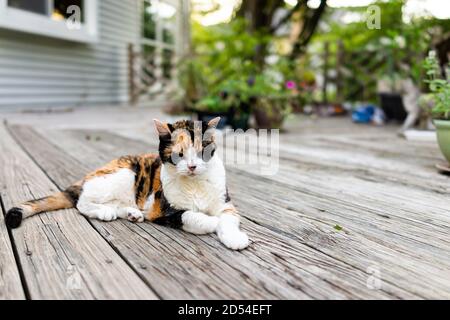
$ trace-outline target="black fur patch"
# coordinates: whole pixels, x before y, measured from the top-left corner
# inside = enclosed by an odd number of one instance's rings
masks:
[[[130,163],[130,168],[136,175],[137,176],[141,170],[141,167],[139,159],[135,156],[124,156],[126,157],[122,157],[118,160],[120,161],[122,160]]]
[[[161,160],[165,163],[169,163],[174,164],[172,160],[171,154],[166,153],[166,150],[171,148],[172,142],[170,133],[165,135],[160,135],[159,140],[160,138],[159,149],[159,153]]]
[[[71,202],[74,207],[76,207],[77,204],[81,193],[82,191],[82,187],[80,186],[72,186],[68,188],[63,192],[66,198]]]
[[[172,207],[165,197],[163,193],[158,194],[161,198],[161,211],[163,216],[154,220],[154,223],[161,225],[167,226],[173,228],[181,228],[183,224],[182,221],[182,214],[187,210],[183,210],[177,209]],[[155,195],[155,199],[158,198],[156,193]]]
[[[140,176],[140,171],[142,170],[141,165],[139,162],[137,162],[136,167],[137,167],[139,171],[136,172],[135,181],[136,186],[135,197],[136,203],[141,196],[144,190],[145,182],[145,175]],[[148,170],[147,165],[146,163],[145,166],[144,170]]]
[[[136,179],[137,179],[139,174],[141,171],[141,166],[139,161],[133,161],[130,169],[136,174]]]
[[[161,199],[162,197],[162,190],[159,190],[155,192],[155,199]]]
[[[8,228],[13,229],[18,228],[21,224],[23,218],[23,214],[22,209],[15,207],[8,211],[5,217],[5,222]]]
[[[135,179],[136,191],[135,193],[136,203],[140,197],[143,196],[147,197],[149,193],[153,192],[153,187],[155,175],[157,170],[161,163],[160,158],[156,158],[153,162],[145,162],[145,169],[146,175],[140,175],[140,171],[142,170],[142,166],[139,162],[133,165],[136,175]],[[144,190],[145,184],[147,181],[151,181],[148,190]]]

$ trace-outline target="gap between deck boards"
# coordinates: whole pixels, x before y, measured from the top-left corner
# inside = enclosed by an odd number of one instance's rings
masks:
[[[30,297],[23,271],[20,264],[20,260],[14,240],[11,231],[7,229],[4,223],[4,218],[7,212],[0,193],[0,210],[2,217],[0,220],[1,225],[0,228],[0,235],[3,239],[3,243],[0,242],[0,246],[1,258],[0,263],[9,263],[9,265],[3,267],[1,276],[3,285],[0,288],[0,300],[4,299],[21,300],[25,299],[29,301]],[[6,252],[2,251],[6,249]],[[5,283],[9,281],[9,284]]]

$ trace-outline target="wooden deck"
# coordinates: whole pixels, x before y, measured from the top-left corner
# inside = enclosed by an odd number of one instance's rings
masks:
[[[243,216],[243,226],[253,242],[248,249],[238,252],[229,251],[219,243],[216,236],[197,236],[147,223],[135,224],[121,220],[107,223],[86,219],[73,209],[40,215],[25,221],[21,228],[8,232],[0,215],[0,299],[303,299],[409,299],[450,298],[450,178],[437,173],[433,166],[442,159],[435,143],[406,141],[395,136],[395,127],[380,128],[352,125],[349,119],[322,119],[317,121],[301,118],[288,122],[288,132],[281,136],[280,170],[276,175],[263,177],[232,167],[227,168],[230,194]],[[147,110],[113,109],[91,111],[83,109],[75,112],[51,114],[0,114],[9,123],[0,125],[0,192],[3,212],[19,202],[46,195],[69,185],[91,170],[119,155],[156,150],[157,141],[151,126],[152,113]]]

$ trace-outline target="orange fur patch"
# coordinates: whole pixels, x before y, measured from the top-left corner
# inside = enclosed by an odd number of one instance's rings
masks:
[[[160,199],[155,199],[155,201],[152,206],[152,207],[148,212],[146,216],[146,219],[150,221],[154,221],[159,218],[163,216],[163,212],[162,214]]]
[[[73,206],[72,202],[66,197],[64,193],[60,192],[50,196],[36,200],[29,201],[24,203],[23,206],[29,208],[30,214],[34,214],[51,211],[63,209],[72,208]]]

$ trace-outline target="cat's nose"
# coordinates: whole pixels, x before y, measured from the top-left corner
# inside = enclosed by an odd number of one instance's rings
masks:
[[[192,172],[194,172],[197,167],[196,165],[191,165],[187,167],[189,168],[188,169]]]

